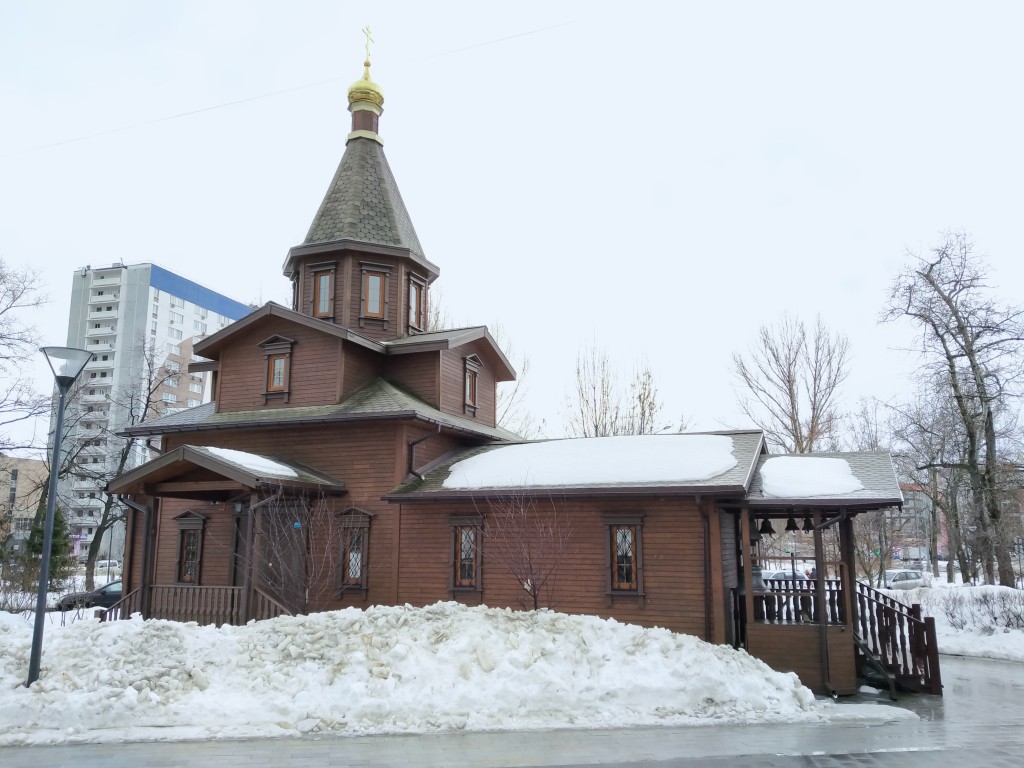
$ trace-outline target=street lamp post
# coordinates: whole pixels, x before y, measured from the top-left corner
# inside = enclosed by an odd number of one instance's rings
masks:
[[[46,512],[34,627],[28,677],[26,686],[29,686],[39,678],[40,662],[49,577],[55,510],[56,485],[59,473],[60,453],[65,405],[67,394],[91,357],[91,353],[81,349],[62,347],[42,347],[42,351],[53,373],[59,392],[54,434],[54,443],[50,469]]]

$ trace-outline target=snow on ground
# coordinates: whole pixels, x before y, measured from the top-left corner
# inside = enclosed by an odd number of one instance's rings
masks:
[[[1007,587],[987,585],[972,586],[954,585],[935,579],[931,586],[904,591],[885,591],[906,604],[921,604],[923,615],[935,617],[937,642],[941,654],[1024,662],[1024,629],[998,626],[999,621],[986,616],[986,606],[1003,599],[1011,601],[1018,617],[1024,609],[1024,592]],[[967,626],[956,627],[946,612],[951,612],[954,619],[966,620]],[[951,599],[960,603],[959,607],[948,605]]]
[[[383,607],[345,610],[221,628],[138,618],[108,623],[51,613],[45,629],[41,680],[25,689],[32,630],[31,617],[0,612],[0,745],[291,736],[312,732],[360,734],[430,731],[774,722],[882,721],[917,717],[909,711],[879,703],[863,704],[818,700],[791,674],[777,673],[745,653],[660,629],[647,629],[589,616],[570,616],[549,611],[520,612],[440,603],[423,608]],[[1024,629],[975,629],[995,603],[1013,608],[1024,594],[1006,587],[936,586],[890,594],[907,603],[920,603],[936,620],[940,652],[1024,662]],[[948,617],[951,597],[964,605]]]
[[[441,729],[521,729],[715,723],[913,717],[903,710],[869,707],[870,713],[817,701],[793,674],[778,673],[745,653],[660,629],[647,629],[589,616],[570,616],[549,611],[520,612],[440,603],[425,608],[383,607],[344,610],[221,628],[138,618],[118,622],[78,621],[65,627],[46,627],[42,678],[30,688],[25,688],[32,627],[24,618],[0,613],[0,745],[294,735],[314,731],[359,734],[427,731]]]
[[[721,435],[677,434],[564,439],[503,446],[455,463],[443,483],[444,488],[461,489],[515,487],[558,487],[562,486],[661,483],[669,485],[708,480],[736,467],[732,439]]]

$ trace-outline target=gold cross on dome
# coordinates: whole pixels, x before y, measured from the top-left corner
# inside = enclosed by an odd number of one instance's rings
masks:
[[[375,42],[372,36],[372,32],[370,26],[366,26],[361,30],[366,37],[366,61],[369,62],[370,58],[370,43]]]

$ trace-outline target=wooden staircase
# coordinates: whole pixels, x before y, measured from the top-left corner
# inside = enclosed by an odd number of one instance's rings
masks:
[[[870,667],[885,675],[891,694],[894,698],[896,688],[907,691],[943,695],[934,617],[922,617],[920,604],[909,606],[867,585],[858,582],[856,586],[857,614],[856,641],[859,669]]]

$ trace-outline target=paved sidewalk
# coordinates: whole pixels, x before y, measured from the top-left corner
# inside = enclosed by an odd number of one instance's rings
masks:
[[[583,766],[587,765],[732,766],[899,766],[903,768],[935,768],[952,765],[1016,768],[1024,763],[1024,736],[1020,724],[1024,691],[1024,664],[942,657],[945,697],[905,696],[896,704],[916,711],[922,720],[866,724],[717,726],[482,733],[447,733],[430,735],[304,738],[291,740],[256,740],[0,748],[0,766],[7,768],[78,768],[248,766],[283,768],[291,766],[442,766],[456,768],[475,766]]]

